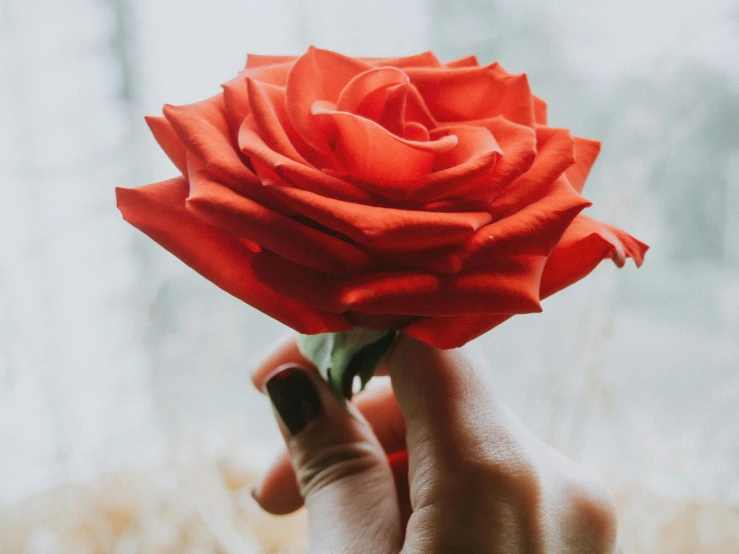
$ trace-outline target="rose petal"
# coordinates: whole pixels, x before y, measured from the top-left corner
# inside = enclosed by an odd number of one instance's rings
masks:
[[[434,195],[425,200],[424,210],[441,211],[479,209],[480,205],[488,209],[492,198],[501,190],[505,189],[517,178],[531,168],[537,155],[535,133],[531,128],[510,122],[500,116],[495,118],[473,122],[477,125],[490,131],[502,151],[502,155],[497,157],[491,172],[478,179],[458,179],[468,174],[464,164],[443,172],[434,173],[427,177],[427,181],[440,181],[431,185],[428,191],[435,191]]]
[[[186,149],[177,136],[171,125],[165,118],[161,117],[147,116],[145,119],[155,139],[159,145],[166,154],[183,175],[187,175]]]
[[[343,312],[347,311],[398,316],[446,316],[475,313],[495,313],[515,314],[541,311],[538,299],[539,284],[545,258],[538,256],[526,256],[496,260],[495,264],[482,270],[451,276],[444,276],[416,271],[373,273],[344,277],[336,277],[298,266],[282,258],[278,259],[267,251],[254,256],[254,269],[259,278],[275,290],[306,304],[331,312]]]
[[[458,138],[457,146],[453,149],[439,154],[434,162],[434,172],[442,172],[449,169],[454,169],[473,160],[482,157],[488,157],[492,154],[503,154],[501,149],[491,132],[487,128],[467,125],[450,125],[440,129],[433,130],[430,136],[433,141],[446,136],[454,136]]]
[[[285,86],[292,63],[283,63],[278,65],[259,66],[243,70],[232,80],[222,85],[225,109],[233,137],[235,137],[241,124],[250,112],[249,103],[249,96],[246,82],[246,78],[269,85]]]
[[[410,208],[418,207],[419,203],[430,202],[449,195],[463,195],[471,189],[488,185],[489,179],[501,153],[501,149],[494,137],[486,128],[462,125],[444,127],[431,133],[430,137],[437,140],[445,136],[455,136],[458,141],[456,148],[436,156],[431,173],[403,182],[393,183],[392,187],[385,184],[377,189],[377,193],[401,200],[407,200]],[[372,183],[361,185],[368,190],[375,190]],[[478,203],[477,209],[487,209],[486,202]]]
[[[491,221],[490,215],[486,212],[475,212],[459,213],[414,211],[356,204],[322,196],[310,191],[284,186],[269,186],[271,190],[296,210],[317,223],[342,234],[360,244],[370,245],[375,249],[402,250],[412,248],[423,248],[458,243],[473,235],[477,230]]]
[[[444,65],[449,68],[472,67],[479,67],[479,63],[477,57],[474,55],[471,55],[455,60],[448,62]]]
[[[587,217],[580,214],[567,230],[558,245],[549,257],[542,276],[541,287],[541,299],[545,298],[573,284],[591,272],[604,258],[611,257],[618,266],[627,257],[633,258],[637,266],[641,265],[648,246],[620,230]],[[506,320],[509,316],[493,315],[480,315],[443,318],[418,319],[405,328],[403,332],[427,343],[445,349],[459,347],[488,331]]]
[[[437,123],[426,104],[421,94],[415,86],[411,83],[408,87],[408,94],[406,102],[405,118],[407,122],[415,122],[420,124],[428,129],[432,129],[436,127]]]
[[[247,85],[251,115],[254,119],[255,130],[269,148],[281,155],[300,163],[308,163],[295,146],[295,142],[302,143],[298,136],[293,130],[288,120],[284,107],[285,92],[283,88],[265,85],[247,78]],[[292,131],[292,136],[288,136],[288,131]]]
[[[582,191],[586,180],[593,165],[600,151],[600,141],[578,137],[574,137],[574,147],[575,163],[565,173],[573,187],[579,192]]]
[[[409,122],[406,122],[404,132],[404,138],[414,141],[427,141],[430,139],[430,135],[428,129],[421,124],[413,121]]]
[[[367,70],[352,78],[341,92],[336,104],[336,110],[353,113],[385,125],[381,122],[389,101],[388,94],[392,94],[392,86],[405,85],[399,90],[403,96],[404,108],[402,115],[403,120],[409,122],[417,122],[428,128],[436,127],[436,123],[418,90],[410,82],[406,74],[399,69],[392,67],[381,67]]]
[[[205,222],[224,229],[230,233],[250,241],[296,263],[331,273],[344,274],[368,269],[372,262],[371,258],[356,246],[306,226],[239,195],[211,179],[201,171],[193,171],[190,176],[190,192],[187,202],[187,209]]]
[[[331,52],[310,47],[307,52],[296,61],[288,76],[286,96],[286,105],[288,116],[298,134],[303,138],[305,142],[320,152],[330,156],[330,150],[326,142],[325,134],[311,111],[316,101],[326,101],[336,103],[342,90],[352,78],[371,67],[361,61]]]
[[[549,255],[577,215],[591,203],[574,190],[566,178],[560,177],[553,182],[541,197],[509,216],[488,225],[479,230],[465,247],[466,254],[464,267],[473,267],[499,256],[518,254],[528,254]]]
[[[242,71],[237,77],[222,85],[224,107],[232,136],[237,133],[241,123],[250,113],[248,94],[244,72]]]
[[[347,311],[343,315],[350,323],[356,327],[360,327],[372,329],[379,329],[383,330],[400,329],[406,326],[416,318],[412,316],[383,315],[371,314],[367,314],[359,312]]]
[[[353,113],[374,121],[378,121],[383,112],[387,87],[409,82],[408,77],[399,69],[392,67],[381,67],[367,70],[353,77],[342,90],[336,103],[336,110]]]
[[[572,137],[568,129],[559,129],[541,126],[536,126],[537,154],[531,167],[523,174],[506,186],[497,189],[495,198],[491,203],[491,211],[500,216],[509,214],[531,204],[543,196],[551,184],[569,167],[575,162]]]
[[[540,98],[534,95],[533,100],[535,123],[538,125],[547,125],[547,103]]]
[[[502,257],[517,255],[549,255],[560,239],[565,230],[579,213],[591,203],[582,197],[572,188],[567,179],[562,176],[550,185],[549,189],[543,197],[517,212],[483,227],[463,245],[443,247],[403,253],[403,256],[385,256],[386,261],[400,267],[412,267],[430,269],[438,272],[455,274],[488,264],[492,260]]]
[[[401,332],[414,338],[441,349],[459,348],[509,319],[512,315],[491,314],[417,319],[401,330]]]
[[[574,220],[549,258],[542,283],[542,297],[548,296],[568,286],[590,273],[601,260],[607,257],[611,258],[618,267],[622,267],[627,258],[633,258],[637,268],[642,265],[648,246],[618,228],[601,222],[581,214]]]
[[[393,117],[390,112],[395,111],[394,119],[404,122],[416,122],[428,128],[433,128],[436,124],[417,89],[410,83],[407,76],[397,68],[387,67],[370,69],[354,77],[341,92],[336,104],[336,110],[352,113],[377,122],[399,136],[404,136],[398,121],[394,121],[392,126],[387,125],[389,117]],[[394,104],[402,97],[402,110],[398,110]]]
[[[531,168],[537,156],[537,144],[535,131],[524,125],[514,123],[501,116],[478,122],[489,130],[503,150],[503,154],[495,168],[495,172],[490,181],[493,191],[504,187]]]
[[[486,67],[434,68],[409,68],[405,70],[414,85],[418,88],[430,111],[439,122],[461,122],[495,117],[501,115],[510,121],[531,127],[534,123],[533,101],[526,75],[510,75],[503,71],[497,63]]]
[[[248,189],[250,185],[258,184],[258,179],[245,165],[231,140],[229,127],[221,94],[201,102],[177,107],[169,105],[164,105],[164,115],[185,147],[203,162],[212,176],[238,191]]]
[[[452,275],[460,273],[463,269],[464,249],[458,245],[444,245],[419,249],[413,248],[412,244],[408,244],[405,250],[396,249],[392,250],[377,251],[373,253],[379,264],[397,270],[423,270],[443,274]]]
[[[275,292],[256,278],[250,264],[255,254],[246,243],[219,229],[203,223],[185,209],[185,202],[188,192],[188,183],[183,177],[135,189],[116,188],[118,206],[125,220],[145,233],[202,275],[224,290],[268,315],[300,332],[311,334],[347,330],[352,328],[341,315],[329,313],[309,307]]]
[[[426,142],[409,141],[393,134],[373,121],[349,113],[327,109],[320,105],[314,105],[313,112],[316,117],[324,121],[325,136],[331,145],[331,149],[336,158],[351,177],[369,184],[372,192],[380,193],[380,189],[375,185],[398,183],[420,178],[430,173],[438,154],[447,153],[458,144],[457,136],[450,135]]]
[[[538,295],[540,280],[545,258],[537,256],[521,256],[516,258],[500,259],[489,267],[456,275],[442,276],[433,274],[403,273],[397,272],[349,278],[342,288],[341,300],[355,311],[376,314],[397,314],[424,317],[444,317],[456,315],[480,313],[498,313],[515,314],[541,312]]]
[[[241,74],[243,78],[247,78],[262,83],[282,87],[286,86],[288,77],[294,62],[287,62],[278,64],[244,69]]]
[[[256,129],[253,119],[248,117],[243,123],[239,133],[239,145],[243,153],[252,158],[252,164],[257,172],[263,184],[267,185],[288,183],[297,187],[336,199],[363,204],[373,204],[377,202],[377,198],[345,181],[327,174],[310,165],[298,162],[280,154],[266,145]],[[281,182],[275,183],[269,182],[269,177],[259,172],[258,162],[264,164],[280,178]]]
[[[440,67],[441,64],[437,57],[430,50],[419,54],[404,57],[390,58],[359,58],[363,61],[374,66],[386,66],[403,68],[406,67]]]
[[[406,135],[406,110],[410,84],[411,83],[407,82],[386,88],[384,107],[378,121],[379,124],[393,134],[408,140],[416,142],[416,140]],[[415,122],[411,122],[421,127],[426,132],[420,142],[427,142],[431,139],[427,129]],[[414,128],[411,126],[411,134],[415,137]]]

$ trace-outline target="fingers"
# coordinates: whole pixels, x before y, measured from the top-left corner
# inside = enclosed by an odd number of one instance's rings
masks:
[[[384,451],[389,454],[405,450],[405,421],[395,400],[389,380],[385,378],[378,378],[371,382],[365,391],[356,396],[355,406],[370,424]],[[287,452],[282,452],[266,472],[253,492],[254,497],[263,509],[273,514],[280,515],[291,513],[303,506],[303,500],[298,488],[294,471]],[[398,459],[390,462],[396,478],[396,485],[403,500],[407,500],[407,460],[402,462]]]
[[[267,376],[278,367],[289,363],[305,366],[311,365],[302,355],[297,346],[295,334],[291,334],[282,338],[275,344],[252,372],[251,378],[254,385],[258,390],[264,392],[264,385]]]
[[[267,470],[252,491],[252,495],[262,509],[275,515],[286,515],[298,510],[303,506],[303,500],[288,451],[283,449]]]
[[[449,491],[465,487],[475,491],[474,481],[526,470],[527,457],[516,434],[509,425],[504,407],[497,402],[480,377],[486,369],[459,350],[441,350],[402,334],[384,362],[391,379],[397,401],[407,421],[406,442],[409,454],[409,468],[412,505],[414,509],[436,502],[443,496],[448,501]]]
[[[369,423],[385,452],[391,454],[405,449],[406,423],[400,408],[395,398],[389,378],[375,378],[369,384],[365,390],[355,397],[353,401],[355,406]]]
[[[408,440],[432,440],[438,447],[449,451],[453,458],[466,451],[459,448],[461,442],[472,443],[488,433],[487,427],[491,414],[500,408],[478,374],[487,369],[476,366],[461,350],[441,350],[402,334],[383,362],[391,378],[395,396],[408,424]],[[409,441],[409,449],[413,446]]]
[[[352,414],[342,408],[327,385],[313,367],[288,364],[279,367],[265,376],[264,385],[277,415],[295,473],[298,488],[307,505],[312,551],[328,552],[333,551],[348,552],[357,551],[357,540],[370,541],[376,552],[399,552],[402,539],[402,530],[393,474],[384,451],[369,425],[352,405],[348,406]]]

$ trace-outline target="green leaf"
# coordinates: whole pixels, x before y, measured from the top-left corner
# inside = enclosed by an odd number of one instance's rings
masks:
[[[352,397],[354,378],[359,375],[362,390],[373,375],[376,365],[393,344],[396,336],[396,331],[378,330],[357,328],[352,331],[314,335],[299,335],[298,346],[302,354],[317,367],[322,376],[326,379],[335,396],[345,407],[345,399]]]

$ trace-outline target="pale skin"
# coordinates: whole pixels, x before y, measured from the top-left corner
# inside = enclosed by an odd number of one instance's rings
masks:
[[[306,506],[309,526],[309,552],[316,554],[346,553],[411,554],[461,553],[522,554],[614,554],[619,552],[616,542],[616,517],[613,501],[604,486],[581,467],[536,438],[486,386],[480,376],[486,369],[459,350],[445,352],[403,335],[378,368],[391,379],[370,386],[350,404],[354,417],[344,412],[314,368],[299,354],[293,337],[286,340],[259,364],[252,379],[262,392],[269,377],[286,364],[303,369],[310,378],[322,403],[320,416],[292,436],[278,416],[287,447],[254,490],[254,498],[267,511],[282,515]],[[395,479],[387,455],[404,449],[408,451],[408,465],[401,463]]]

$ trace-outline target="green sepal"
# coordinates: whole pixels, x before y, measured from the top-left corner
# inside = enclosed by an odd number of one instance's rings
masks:
[[[310,362],[314,364],[329,385],[332,391],[343,407],[346,407],[346,399],[351,399],[353,392],[353,384],[356,376],[360,377],[361,391],[374,374],[376,365],[394,343],[397,331],[366,329],[358,328],[348,332],[326,333],[314,335],[300,335],[297,342],[300,351]]]

